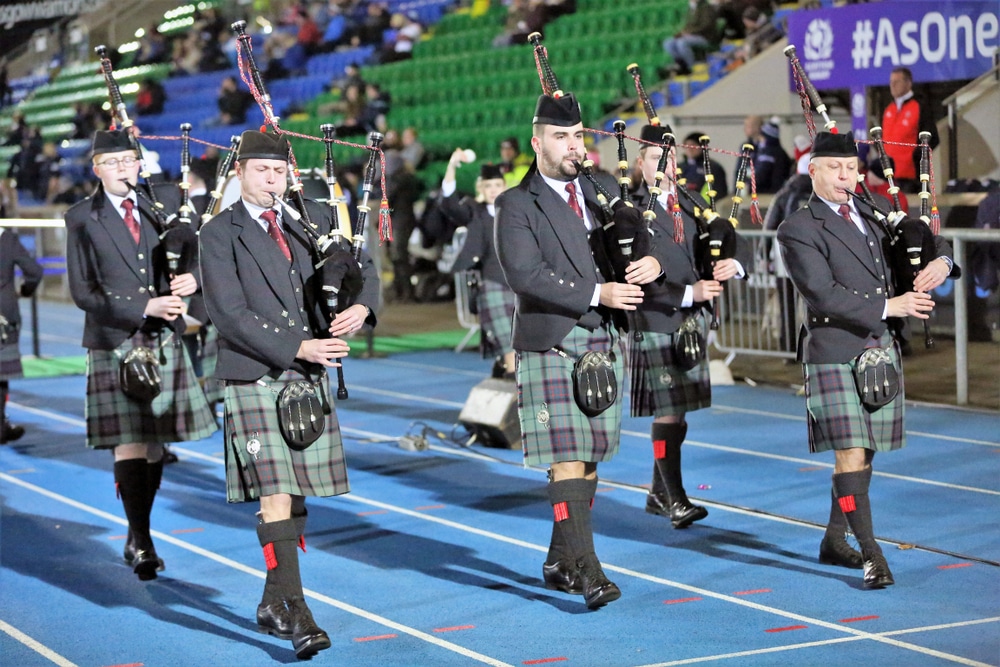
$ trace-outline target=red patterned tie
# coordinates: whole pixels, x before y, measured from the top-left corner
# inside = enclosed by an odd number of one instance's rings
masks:
[[[277,223],[277,213],[272,209],[268,209],[261,214],[261,218],[268,222],[268,232],[271,237],[278,245],[286,259],[290,261],[291,257],[290,250],[284,235]]]
[[[842,217],[853,225],[856,226],[852,218],[850,206],[847,204],[841,204],[839,208],[839,212]]]
[[[134,242],[138,245],[140,238],[140,227],[133,214],[134,203],[129,198],[122,201],[122,207],[125,211],[123,217],[126,225],[130,232]]]
[[[571,182],[566,184],[565,189],[568,194],[568,202],[571,209],[575,212],[578,217],[583,218],[583,212],[578,199],[576,189],[575,183]]]

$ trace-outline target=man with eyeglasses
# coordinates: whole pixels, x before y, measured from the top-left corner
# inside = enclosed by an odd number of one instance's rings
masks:
[[[122,502],[129,525],[123,556],[141,581],[154,579],[165,566],[155,550],[150,533],[150,512],[162,477],[164,443],[203,439],[218,429],[183,346],[185,298],[199,289],[193,272],[171,274],[150,199],[152,191],[168,216],[180,207],[180,194],[176,185],[137,186],[140,165],[128,131],[97,131],[93,141],[93,171],[101,182],[93,195],[70,208],[65,215],[67,234],[67,267],[72,299],[86,313],[82,345],[87,348],[86,446],[113,450],[116,491]],[[151,352],[145,376],[130,374],[129,360],[141,347]],[[132,391],[134,378],[147,381],[138,383],[145,391]],[[150,379],[158,372],[159,383]]]

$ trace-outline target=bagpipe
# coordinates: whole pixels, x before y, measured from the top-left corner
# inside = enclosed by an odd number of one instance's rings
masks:
[[[933,196],[930,168],[931,161],[930,132],[922,132],[918,135],[920,156],[919,164],[921,189],[920,219],[916,219],[906,215],[903,211],[890,159],[885,150],[881,127],[875,126],[868,131],[872,142],[878,152],[883,175],[889,186],[892,210],[885,211],[879,206],[867,185],[863,173],[857,177],[863,193],[859,195],[855,190],[843,190],[852,197],[864,201],[873,211],[877,222],[885,231],[889,239],[889,261],[893,271],[893,281],[896,293],[901,294],[912,291],[916,275],[938,256],[935,240],[940,225],[937,209],[930,201]],[[836,122],[830,118],[823,102],[797,57],[794,45],[789,45],[783,50],[790,62],[811,139],[815,138],[816,130],[811,114],[811,107],[823,116],[826,130],[837,135]],[[928,320],[923,320],[925,348],[933,348],[934,342],[930,333]]]
[[[121,130],[125,132],[131,149],[135,151],[140,163],[140,175],[145,181],[142,185],[127,183],[128,187],[136,192],[137,197],[145,201],[153,213],[152,221],[165,252],[170,275],[174,276],[192,271],[197,265],[197,243],[195,231],[190,223],[190,217],[185,219],[175,214],[168,215],[164,206],[158,199],[150,180],[151,174],[144,156],[142,147],[136,136],[133,121],[130,119],[105,46],[100,45],[94,48],[100,59],[101,68],[110,97],[113,121],[117,120]]]
[[[231,135],[231,141],[230,148],[223,159],[221,160],[216,173],[216,180],[215,185],[210,192],[210,196],[206,207],[205,212],[202,216],[202,225],[208,222],[216,213],[216,209],[223,197],[225,187],[229,173],[238,154],[241,138],[239,135]]]
[[[282,205],[289,216],[299,224],[311,242],[313,264],[320,278],[321,303],[326,316],[332,321],[336,315],[352,305],[363,289],[364,281],[360,265],[367,223],[370,211],[369,197],[374,187],[375,163],[381,153],[380,146],[384,135],[372,131],[368,137],[368,159],[364,174],[361,199],[356,227],[351,233],[348,220],[341,220],[338,210],[339,198],[335,198],[336,184],[332,148],[334,141],[332,128],[324,125],[321,129],[327,153],[326,161],[327,179],[330,188],[331,232],[322,235],[311,219],[306,203],[295,157],[289,142],[290,190],[293,205],[273,195],[276,204]],[[290,134],[281,130],[258,68],[253,57],[251,41],[246,32],[246,22],[241,20],[230,24],[237,37],[237,53],[241,76],[247,84],[264,115],[265,123],[279,133]],[[391,228],[388,216],[388,204],[383,195],[379,213],[379,235],[391,241]],[[337,366],[338,400],[349,398],[341,366]],[[251,80],[245,79],[248,72]]]

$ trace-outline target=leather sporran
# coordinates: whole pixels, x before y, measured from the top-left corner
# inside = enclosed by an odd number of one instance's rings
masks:
[[[857,357],[853,372],[856,388],[862,403],[868,411],[874,411],[879,409],[890,402],[897,396],[899,388],[899,378],[888,350],[880,347],[868,348]]]
[[[704,337],[700,318],[696,316],[690,316],[685,318],[673,337],[673,344],[674,360],[677,367],[685,372],[692,370],[704,359],[706,351],[706,342]]]
[[[330,408],[322,391],[322,384],[299,380],[286,384],[277,395],[276,404],[281,434],[289,448],[298,451],[305,450],[321,436],[325,428],[325,415],[330,414]]]
[[[119,368],[119,378],[122,391],[126,396],[138,402],[148,403],[161,393],[162,383],[159,360],[156,354],[151,348],[144,346],[136,346],[124,355],[120,361]]]
[[[582,412],[589,417],[596,417],[613,405],[618,395],[618,385],[613,363],[614,358],[613,353],[586,351],[575,361],[572,374],[575,401]]]

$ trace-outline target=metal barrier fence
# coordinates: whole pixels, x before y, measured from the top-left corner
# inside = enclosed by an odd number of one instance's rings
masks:
[[[748,280],[727,282],[720,303],[720,328],[713,333],[713,347],[726,354],[727,365],[739,354],[794,359],[797,333],[803,317],[804,305],[792,292],[789,280],[774,273],[775,258],[772,250],[776,244],[776,232],[741,228],[739,233],[750,242],[753,248],[754,266],[745,268],[750,274]],[[954,326],[948,328],[940,315],[932,320],[932,326],[953,333],[955,341],[956,386],[956,404],[967,405],[969,380],[968,368],[969,318],[966,282],[973,279],[968,270],[969,245],[981,242],[1000,242],[1000,230],[986,229],[942,229],[940,234],[952,244],[955,263],[964,269],[959,288],[946,287],[954,299]]]

